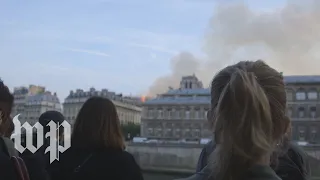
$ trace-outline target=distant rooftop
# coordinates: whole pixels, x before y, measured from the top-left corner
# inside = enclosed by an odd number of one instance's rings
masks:
[[[320,83],[320,75],[316,75],[318,76],[284,76],[284,80],[286,84],[305,84]]]
[[[140,98],[136,97],[131,97],[125,96],[124,97],[122,93],[117,94],[114,92],[110,91],[107,89],[102,89],[101,91],[97,90],[94,88],[90,88],[89,91],[85,91],[82,89],[76,89],[76,91],[72,91],[72,89],[69,94],[65,99],[64,103],[71,103],[75,102],[72,100],[81,98],[82,100],[81,102],[87,99],[88,98],[95,96],[99,96],[107,98],[111,100],[117,101],[133,105],[140,105],[141,103],[141,96]]]
[[[56,103],[60,103],[59,98],[55,95],[57,94],[51,94],[50,92],[46,92],[44,93],[28,96],[27,98],[27,102],[42,102],[44,101]]]
[[[197,104],[210,103],[210,88],[193,88],[189,89],[184,88],[180,88],[178,89],[169,89],[167,92],[160,95],[156,98],[148,100],[143,104],[145,105],[168,104]],[[284,80],[285,84],[306,84],[319,83],[320,85],[320,75],[318,76],[284,76]],[[186,76],[182,78],[182,79],[195,77],[193,76]]]

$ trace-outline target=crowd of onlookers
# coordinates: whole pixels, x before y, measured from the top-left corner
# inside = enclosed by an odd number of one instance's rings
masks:
[[[270,67],[262,61],[243,61],[227,67],[218,72],[213,78],[211,85],[211,108],[207,116],[213,134],[212,139],[202,151],[195,174],[185,179],[194,180],[304,180],[309,179],[310,172],[305,153],[297,146],[290,141],[291,133],[290,119],[286,115],[286,93],[282,74]],[[14,130],[14,125],[10,116],[14,99],[8,88],[1,81],[0,90],[0,179],[7,180],[110,180],[142,180],[143,176],[140,168],[131,154],[125,151],[125,143],[115,105],[108,99],[100,97],[92,97],[85,102],[77,115],[71,138],[71,147],[59,156],[59,161],[50,162],[49,154],[45,149],[50,146],[50,137],[44,136],[44,145],[34,153],[26,150],[22,153],[17,152],[10,137]],[[47,111],[40,116],[39,123],[44,126],[44,135],[50,130],[46,125],[50,120],[60,124],[65,120],[61,113],[54,111]],[[57,129],[58,133],[57,139],[63,143],[63,128]]]

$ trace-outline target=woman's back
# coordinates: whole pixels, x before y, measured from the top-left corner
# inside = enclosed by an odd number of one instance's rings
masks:
[[[141,171],[139,167],[131,154],[127,152],[122,150],[110,149],[87,149],[72,147],[60,156],[60,160],[53,163],[49,169],[51,176],[52,180],[93,180],[106,179],[129,180],[141,180],[143,179]]]
[[[142,180],[143,178],[139,167],[135,161],[132,155],[125,151],[125,145],[116,108],[111,100],[101,97],[91,97],[82,106],[77,116],[74,126],[71,138],[72,144],[71,148],[62,154],[60,160],[49,167],[49,170],[53,180],[89,180],[111,179],[122,180]]]

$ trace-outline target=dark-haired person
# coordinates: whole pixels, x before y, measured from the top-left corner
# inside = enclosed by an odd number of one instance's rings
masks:
[[[270,67],[262,61],[242,61],[234,65],[229,66],[220,71],[213,79],[211,86],[211,117],[214,121],[214,138],[215,146],[209,158],[208,164],[201,172],[207,174],[206,179],[219,180],[232,180],[236,179],[249,180],[280,180],[280,178],[270,166],[270,160],[275,159],[275,151],[281,156],[283,149],[286,150],[285,145],[281,143],[287,135],[290,124],[289,118],[285,115],[286,111],[286,95],[283,77],[280,73]]]
[[[86,101],[80,110],[76,118],[71,138],[71,148],[62,154],[59,161],[55,161],[52,165],[53,167],[51,173],[52,180],[98,180],[103,179],[126,180],[141,180],[143,179],[141,171],[133,156],[124,150],[125,148],[125,142],[120,128],[120,124],[115,105],[108,99],[100,97],[92,97]]]
[[[0,171],[1,169],[0,175],[0,179],[12,180],[16,180],[18,178],[16,173],[15,170],[14,165],[10,159],[11,156],[15,156],[18,154],[17,153],[13,147],[14,147],[13,142],[8,138],[11,136],[12,132],[12,127],[10,127],[12,120],[10,116],[13,104],[14,98],[7,87],[7,86],[4,85],[3,81],[0,80],[0,137]]]
[[[50,156],[49,152],[45,153],[46,148],[50,146],[50,138],[52,137],[45,137],[46,133],[50,131],[50,127],[46,125],[51,121],[52,121],[57,124],[62,124],[64,120],[64,117],[60,112],[56,111],[47,111],[40,115],[38,123],[39,122],[44,128],[43,139],[44,141],[42,146],[34,153],[33,153],[26,149],[21,155],[21,156],[24,160],[25,161],[29,171],[30,177],[33,180],[43,180],[45,176],[47,178],[48,178],[51,164],[50,163]],[[57,134],[58,135],[57,139],[62,136],[64,131],[62,127],[59,127]],[[36,145],[37,141],[37,134],[33,132],[33,144]],[[24,145],[26,142],[26,134],[21,135],[23,140],[24,138]]]

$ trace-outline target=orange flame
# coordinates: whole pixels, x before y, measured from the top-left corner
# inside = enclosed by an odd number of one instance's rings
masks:
[[[141,98],[141,102],[145,102],[146,100],[146,96],[142,96]]]

